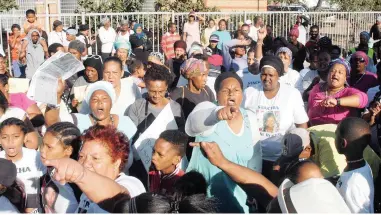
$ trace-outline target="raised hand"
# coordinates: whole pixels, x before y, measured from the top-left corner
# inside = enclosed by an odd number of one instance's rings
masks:
[[[228,162],[227,161],[217,143],[213,142],[199,142],[197,143],[190,143],[190,146],[195,147],[201,147],[201,148],[210,162],[214,165],[218,167],[220,167],[224,162]]]
[[[63,185],[67,183],[75,183],[80,181],[84,176],[85,172],[85,168],[81,164],[74,160],[69,158],[61,158],[63,159],[48,160],[44,160],[43,163],[46,166],[55,168],[54,169],[53,175],[52,177]]]

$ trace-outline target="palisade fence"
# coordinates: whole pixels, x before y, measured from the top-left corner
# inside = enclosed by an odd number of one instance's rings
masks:
[[[39,15],[38,19],[45,19],[45,23],[51,23],[57,19],[62,21],[65,27],[78,26],[83,23],[89,24],[91,29],[92,36],[95,36],[100,26],[100,20],[105,17],[109,17],[113,26],[116,30],[122,20],[135,20],[151,33],[155,51],[160,51],[160,41],[161,37],[167,30],[167,26],[169,22],[175,22],[178,27],[181,34],[183,25],[187,20],[188,13],[164,12],[133,12],[131,13],[90,13],[68,14],[57,14]],[[339,45],[341,48],[348,49],[355,46],[359,43],[359,33],[363,31],[370,31],[371,26],[375,23],[376,18],[381,14],[381,12],[308,12],[302,14],[310,19],[310,26],[315,24],[319,26],[321,35],[330,37],[335,45]],[[234,31],[247,19],[253,20],[255,16],[259,16],[263,18],[265,24],[273,26],[273,36],[287,36],[289,30],[295,23],[298,13],[292,12],[199,12],[200,15],[208,20],[229,17],[228,28],[229,31]],[[6,40],[6,36],[9,31],[12,24],[18,24],[22,25],[25,20],[25,16],[5,15],[0,15],[0,28],[3,32],[0,36],[4,46],[7,47]],[[49,32],[52,26],[45,24],[45,29]],[[200,28],[205,28],[208,22],[205,22]],[[99,41],[96,45],[95,50],[98,51]]]

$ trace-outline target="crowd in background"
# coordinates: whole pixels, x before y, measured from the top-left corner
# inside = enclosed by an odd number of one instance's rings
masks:
[[[160,52],[153,52],[153,34],[135,21],[122,20],[116,31],[107,17],[102,20],[102,26],[92,35],[88,24],[65,28],[60,20],[53,21],[53,30],[47,33],[38,23],[35,11],[27,10],[24,26],[12,25],[8,43],[10,56],[0,55],[0,213],[218,213],[376,213],[381,211],[380,182],[381,147],[381,90],[381,68],[378,42],[371,46],[369,40],[381,40],[381,16],[369,31],[360,32],[358,45],[350,49],[348,55],[328,37],[320,34],[320,28],[300,14],[285,37],[274,37],[271,26],[266,24],[260,16],[241,24],[235,29],[227,29],[229,18],[207,20],[191,11],[179,34],[176,23],[169,23],[160,39]],[[69,53],[82,63],[85,69],[64,80],[57,81],[57,105],[45,104],[27,97],[27,91],[16,92],[11,82],[23,79],[32,80],[43,62],[58,53]],[[142,140],[152,145],[152,154],[144,154],[139,145]],[[154,139],[145,136],[154,129],[160,130],[160,135]],[[173,119],[168,125],[167,119]]]

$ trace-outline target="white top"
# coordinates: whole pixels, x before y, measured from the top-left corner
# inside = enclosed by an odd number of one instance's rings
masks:
[[[259,32],[260,28],[258,28],[253,25],[249,27],[251,28],[250,29],[249,36],[255,41],[259,40],[258,39],[258,30]]]
[[[298,37],[297,41],[303,44],[304,45],[306,44],[307,40],[307,32],[306,28],[302,25],[301,24],[298,28],[299,33],[299,37]]]
[[[290,68],[288,68],[288,71],[284,73],[284,75],[283,76],[279,78],[279,82],[297,88],[297,82],[298,82],[300,78],[300,74],[297,71]]]
[[[208,27],[204,29],[204,33],[203,37],[204,37],[203,39],[205,42],[204,46],[206,47],[209,46],[209,42],[210,36],[211,36],[213,32],[217,31],[217,27],[215,26],[212,28],[210,28]]]
[[[302,69],[299,73],[301,77],[304,77],[310,70],[311,72],[311,69],[307,67],[307,68]]]
[[[111,26],[107,31],[103,26],[99,29],[98,33],[100,34],[98,34],[101,41],[102,45],[101,49],[102,53],[111,53],[113,50],[113,45],[115,41],[116,37],[116,33],[114,29]]]
[[[124,115],[126,109],[138,99],[142,97],[140,91],[139,87],[135,84],[134,84],[132,79],[130,78],[123,78],[125,79],[121,79],[121,91],[119,96],[114,104],[112,105],[111,114],[122,115]],[[84,114],[88,114],[90,113],[90,109],[88,104],[84,101],[83,101],[80,113]],[[85,98],[87,94],[87,92],[86,91]]]
[[[374,198],[374,185],[372,172],[370,167],[367,162],[364,167],[354,170],[347,172],[343,172],[338,181],[336,187],[344,199],[344,200],[348,206],[352,213],[374,213],[374,208],[373,204]]]
[[[24,183],[25,187],[25,190],[27,194],[37,194],[37,185],[39,185],[39,180],[42,175],[46,172],[46,168],[42,163],[40,157],[40,153],[35,150],[30,149],[23,147],[22,150],[23,155],[21,160],[13,163],[16,165],[17,171],[17,178]],[[1,151],[0,154],[0,158],[6,158],[5,155],[6,157],[5,151]]]
[[[271,99],[266,98],[262,85],[255,85],[254,87],[250,87],[245,90],[245,94],[243,104],[244,107],[255,111],[261,137],[261,142],[263,157],[264,160],[274,161],[280,156],[282,148],[281,144],[281,140],[284,134],[289,130],[295,128],[295,124],[302,124],[308,122],[309,119],[305,110],[303,101],[300,93],[297,89],[281,83],[280,88],[276,96]]]
[[[0,196],[0,213],[3,214],[16,213],[18,214],[19,212],[17,208],[8,200],[9,199],[3,196]]]
[[[116,41],[117,41],[121,39],[126,40],[124,41],[129,41],[130,35],[132,35],[135,33],[133,32],[135,31],[131,30],[124,35],[122,35],[122,32],[119,32],[117,36]]]
[[[259,84],[261,84],[260,73],[256,75],[254,75],[247,70],[249,69],[245,69],[243,70],[237,71],[237,75],[241,78],[243,82],[243,86],[244,90],[248,88],[249,87]]]
[[[67,42],[66,37],[66,33],[62,31],[60,32],[53,31],[49,33],[48,38],[48,44],[49,46],[54,43],[58,43],[62,45],[66,44]]]
[[[6,120],[7,119],[12,118],[16,118],[22,120],[24,120],[26,116],[26,112],[23,110],[19,108],[15,107],[9,107],[6,111],[0,118],[0,123]]]
[[[146,191],[143,184],[137,178],[125,175],[124,173],[120,173],[119,177],[114,181],[124,187],[128,190],[131,197],[132,198],[146,192]],[[80,198],[80,202],[77,210],[76,213],[108,213],[108,212],[99,207],[96,203],[92,202],[85,194],[82,194]]]
[[[186,33],[187,33],[186,41],[187,45],[187,52],[191,47],[191,46],[193,43],[194,42],[200,43],[200,31],[199,22],[196,21],[191,24],[192,23],[187,22],[184,24],[184,28],[183,32]]]
[[[319,76],[318,71],[316,70],[310,70],[302,77],[301,75],[299,81],[297,82],[297,86],[296,86],[298,90],[302,93],[311,85],[313,80],[317,77]]]

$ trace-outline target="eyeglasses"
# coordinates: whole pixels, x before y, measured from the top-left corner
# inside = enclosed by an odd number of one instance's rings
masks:
[[[351,60],[353,61],[351,62],[356,62],[365,63],[365,59],[363,58],[355,58]]]

